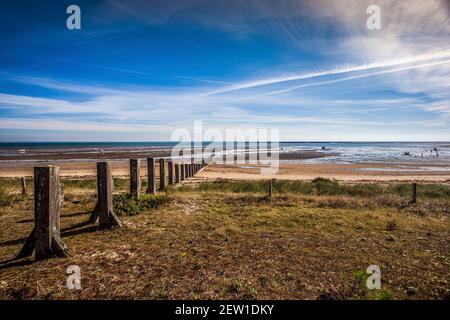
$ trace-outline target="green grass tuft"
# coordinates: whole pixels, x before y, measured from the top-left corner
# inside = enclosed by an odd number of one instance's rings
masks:
[[[128,194],[114,195],[114,209],[115,213],[122,216],[127,215],[129,216],[134,215],[157,208],[164,204],[168,203],[170,201],[170,197],[165,194],[152,195],[146,194],[142,195],[139,199]]]

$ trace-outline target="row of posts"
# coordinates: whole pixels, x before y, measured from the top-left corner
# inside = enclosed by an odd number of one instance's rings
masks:
[[[201,163],[198,163],[193,160],[187,163],[179,161],[175,161],[172,159],[159,158],[159,191],[163,191],[167,185],[177,184],[193,176],[208,164],[203,159]],[[140,159],[130,159],[130,193],[132,196],[139,197],[141,190],[140,167]],[[157,172],[156,171],[156,158],[147,158],[147,170],[148,184],[146,193],[151,194],[156,194],[157,190],[156,183]]]
[[[60,212],[63,201],[62,187],[59,178],[59,167],[55,166],[34,167],[34,207],[35,225],[16,259],[27,257],[35,253],[35,261],[55,256],[68,257],[68,249],[60,236]],[[113,205],[113,179],[109,162],[97,162],[97,204],[87,223],[98,223],[99,228],[122,227],[122,223],[115,213]],[[171,159],[159,158],[159,190],[165,190],[166,184],[175,184],[192,177],[208,164],[204,161],[197,163],[192,160],[188,163],[184,163]],[[139,197],[141,188],[140,165],[140,159],[130,159],[130,194],[135,197]],[[148,182],[147,193],[156,194],[156,158],[148,158]],[[22,178],[22,194],[26,193],[26,182]],[[168,169],[166,174],[166,164]]]

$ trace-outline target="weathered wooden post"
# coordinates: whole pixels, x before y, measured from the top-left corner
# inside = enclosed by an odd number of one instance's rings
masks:
[[[22,189],[21,193],[22,195],[26,195],[27,193],[26,185],[26,181],[25,177],[22,177],[21,180],[21,185]]]
[[[153,158],[147,158],[147,172],[148,180],[147,193],[150,194],[154,194],[156,193],[155,174],[155,159]]]
[[[190,169],[190,175],[192,178],[195,174],[195,168],[194,170],[195,164],[194,162],[191,158]]]
[[[249,141],[245,141],[245,148],[244,153],[245,151],[244,160],[244,164],[248,164],[249,162],[249,154],[250,150],[249,146],[250,142]]]
[[[138,159],[130,159],[130,194],[138,198],[140,197],[141,182],[140,173],[140,160]]]
[[[165,159],[161,158],[160,160],[159,158],[160,174],[160,190],[164,190],[166,184],[165,177]]]
[[[237,152],[237,141],[234,141],[234,164],[237,164],[238,157]]]
[[[260,159],[260,143],[261,142],[257,141],[257,147],[256,145],[257,153],[257,164],[259,163]]]
[[[179,163],[175,163],[175,183],[179,183],[180,181],[180,167]]]
[[[185,167],[183,163],[179,163],[180,177],[181,181],[184,181],[185,179]]]
[[[91,215],[90,222],[94,223],[98,216],[99,224],[99,228],[106,228],[114,226],[123,227],[121,222],[114,212],[113,205],[113,181],[111,173],[111,168],[109,162],[97,162],[97,174],[98,196],[98,200],[95,212]]]
[[[270,179],[272,180],[269,180],[268,185],[268,196],[271,197],[272,197],[273,191],[273,185],[274,179]]]
[[[168,166],[168,184],[170,185],[174,183],[174,173],[173,162],[172,160],[168,160],[167,162]]]
[[[17,258],[21,258],[31,256],[34,250],[36,261],[56,256],[63,257],[68,257],[68,251],[67,247],[60,237],[60,208],[63,201],[63,197],[61,187],[59,180],[59,168],[56,166],[49,166],[45,167],[34,167],[34,202],[35,226],[25,243]]]
[[[222,161],[223,163],[221,164],[226,164],[226,156],[227,146],[226,141],[223,141],[222,144]]]
[[[414,204],[417,202],[417,183],[412,183],[412,190],[411,203]]]

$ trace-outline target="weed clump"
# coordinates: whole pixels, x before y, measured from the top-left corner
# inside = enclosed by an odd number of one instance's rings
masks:
[[[114,195],[114,209],[115,213],[121,216],[130,216],[134,215],[154,209],[158,208],[164,204],[168,203],[171,199],[165,194],[161,194],[155,195],[145,194],[137,198],[128,194],[121,194],[117,195]]]
[[[15,196],[10,194],[7,192],[6,191],[4,187],[0,187],[0,207],[6,207],[10,206],[16,202],[16,198]]]

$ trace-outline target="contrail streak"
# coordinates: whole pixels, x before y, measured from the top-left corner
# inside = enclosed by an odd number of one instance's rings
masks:
[[[398,65],[421,62],[428,60],[448,58],[450,57],[450,51],[449,49],[441,51],[403,58],[382,61],[359,65],[350,66],[346,66],[328,70],[298,74],[295,74],[286,76],[269,78],[245,82],[237,83],[233,85],[223,87],[203,94],[203,96],[212,95],[257,87],[261,86],[274,84],[284,82],[308,79],[323,76],[340,74],[345,73],[369,70],[379,68],[393,67]]]
[[[351,76],[338,79],[323,81],[312,83],[305,84],[292,87],[284,89],[273,91],[261,95],[270,95],[292,91],[301,88],[312,86],[316,86],[325,84],[329,84],[363,78],[373,76],[398,72],[414,69],[424,68],[432,66],[440,65],[441,64],[450,63],[450,60],[439,61],[430,63],[411,66],[392,69],[375,72],[368,73],[360,75]]]

